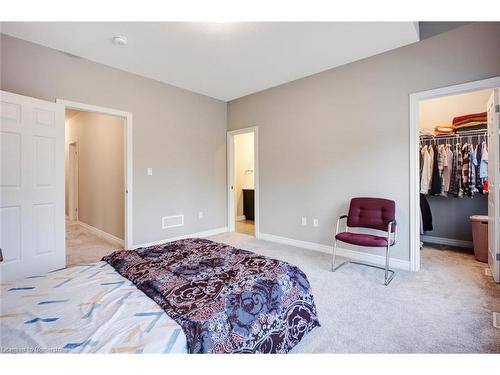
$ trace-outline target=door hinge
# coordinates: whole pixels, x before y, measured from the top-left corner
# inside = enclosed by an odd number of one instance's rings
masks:
[[[500,113],[500,104],[497,104],[495,108],[495,112],[498,113]]]
[[[500,261],[500,253],[497,253],[496,256],[496,260],[499,261]]]

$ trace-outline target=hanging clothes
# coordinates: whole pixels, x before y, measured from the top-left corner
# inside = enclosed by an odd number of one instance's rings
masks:
[[[428,170],[429,176],[429,190],[430,190],[432,182],[433,169],[434,165],[434,150],[432,146],[433,145],[429,145],[427,149],[430,157],[429,165],[428,166],[429,172]]]
[[[480,165],[482,153],[482,147],[480,143],[475,146],[474,151],[474,161],[475,171],[476,189],[478,193],[482,194],[483,192],[483,187],[480,178]]]
[[[461,150],[461,146],[458,142],[453,149],[453,157],[452,174],[450,180],[450,186],[449,193],[456,197],[460,197],[463,195],[462,184],[462,164],[463,162]]]
[[[420,156],[420,193],[427,195],[450,197],[462,197],[466,196],[472,198],[479,193],[486,194],[488,190],[488,148],[487,141],[482,141],[480,137],[486,137],[486,133],[482,134],[467,135],[469,142],[460,143],[460,139],[466,136],[444,137],[436,137],[432,138],[426,137],[421,137]],[[452,139],[452,143],[437,144],[443,139]],[[477,143],[473,143],[473,137],[477,137]]]
[[[481,159],[479,167],[479,170],[480,182],[483,189],[483,193],[487,193],[488,191],[488,147],[487,143],[483,141],[481,145]]]
[[[443,149],[443,157],[444,161],[443,163],[442,182],[443,180],[442,195],[447,197],[450,187],[450,183],[452,170],[453,158],[453,153],[450,144],[446,144]]]
[[[431,173],[430,164],[432,159],[428,150],[428,146],[424,146],[421,148],[422,168],[420,190],[421,194],[425,194],[429,193],[431,176],[430,171]]]
[[[473,197],[475,193],[477,193],[476,185],[476,181],[475,179],[476,177],[474,159],[475,161],[474,147],[472,144],[468,144],[468,179],[467,194],[469,197]]]
[[[432,218],[432,214],[426,197],[424,194],[420,194],[420,207],[421,213],[422,227],[423,231],[432,231],[433,229]]]
[[[424,164],[423,155],[422,151],[425,146],[421,145],[420,144],[419,155],[419,174],[420,178],[419,180],[420,182],[422,178],[423,164]]]
[[[468,188],[468,179],[469,175],[468,172],[469,168],[468,163],[469,162],[468,145],[467,143],[463,144],[463,145],[461,149],[462,155],[462,166],[461,170],[462,180],[462,184],[461,186],[464,193],[465,194],[467,194]]]
[[[438,165],[439,169],[439,173],[441,184],[440,195],[445,196],[446,196],[445,183],[444,175],[444,171],[447,165],[446,145],[442,144],[444,145],[439,145],[438,148],[441,163]]]
[[[429,194],[432,195],[441,195],[441,189],[442,185],[439,171],[442,166],[441,154],[439,153],[438,146],[434,145],[432,148],[434,156],[433,161],[432,171],[431,186]]]

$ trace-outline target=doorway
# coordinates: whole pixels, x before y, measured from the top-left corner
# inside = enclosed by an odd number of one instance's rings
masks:
[[[68,188],[67,197],[67,215],[70,220],[74,221],[78,221],[78,145],[76,141],[69,143],[68,148],[68,173],[67,184]]]
[[[434,204],[438,220],[443,224],[437,231],[426,233],[422,239],[438,245],[472,248],[471,235],[469,216],[473,211],[490,216],[488,227],[489,238],[497,238],[499,226],[498,207],[498,188],[493,186],[498,177],[498,113],[493,116],[489,112],[487,122],[485,113],[490,105],[491,98],[497,98],[500,84],[500,77],[416,93],[410,95],[410,258],[411,270],[418,271],[421,265],[421,235],[424,226],[428,225],[423,222],[424,211]],[[446,154],[446,147],[450,146],[449,152],[467,147],[474,152],[472,158],[476,158],[476,151],[486,139],[490,150],[490,167],[495,163],[494,172],[486,178],[491,184],[488,192],[488,183],[483,193],[483,181],[477,178],[473,180],[467,176],[454,189],[450,186],[450,192],[443,190],[446,179],[441,175],[443,166],[437,162],[439,172],[440,184],[426,184],[424,162],[422,148],[430,150],[431,155],[439,150],[441,156]],[[488,253],[490,273],[498,283],[500,275],[497,259]],[[464,112],[482,113],[481,121],[469,121],[462,125],[457,119],[462,115],[468,115]],[[439,116],[454,106],[454,116],[448,114],[444,125]],[[421,210],[422,195],[431,202]],[[429,130],[426,121],[433,117],[435,123]],[[460,220],[461,230],[452,224],[454,220]],[[480,100],[477,108],[471,107],[471,102]],[[496,244],[490,244],[488,252],[496,248]],[[473,185],[462,185],[468,181],[475,181]],[[490,128],[496,127],[496,131],[490,134]],[[442,112],[438,115],[434,113],[438,108]],[[491,117],[496,121],[496,126],[491,123]],[[433,175],[431,181],[437,182]],[[457,238],[446,238],[453,237],[453,231]],[[494,201],[494,206],[488,203]]]
[[[258,183],[258,131],[257,127],[252,127],[228,132],[227,138],[228,172],[228,226],[230,232],[236,232],[251,236],[258,237],[259,229],[259,209],[258,200],[259,196]]]
[[[130,113],[73,102],[58,101],[63,107],[65,113],[66,209],[66,255],[68,265],[87,263],[100,260],[104,256],[117,249],[133,249],[132,236],[132,146],[132,117]]]

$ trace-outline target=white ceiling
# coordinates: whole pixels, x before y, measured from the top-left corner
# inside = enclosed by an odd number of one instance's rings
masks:
[[[163,22],[105,22],[101,23],[37,22],[3,22],[2,33],[66,52],[97,62],[223,100],[227,101],[389,50],[418,41],[418,26],[413,22],[335,22],[207,23]],[[111,38],[116,35],[124,35],[129,39],[126,46],[112,45]]]

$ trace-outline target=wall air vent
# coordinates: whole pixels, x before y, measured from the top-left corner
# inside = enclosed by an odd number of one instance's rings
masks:
[[[184,224],[184,215],[174,215],[172,216],[166,216],[162,217],[162,229],[172,228],[177,227],[183,226]]]

